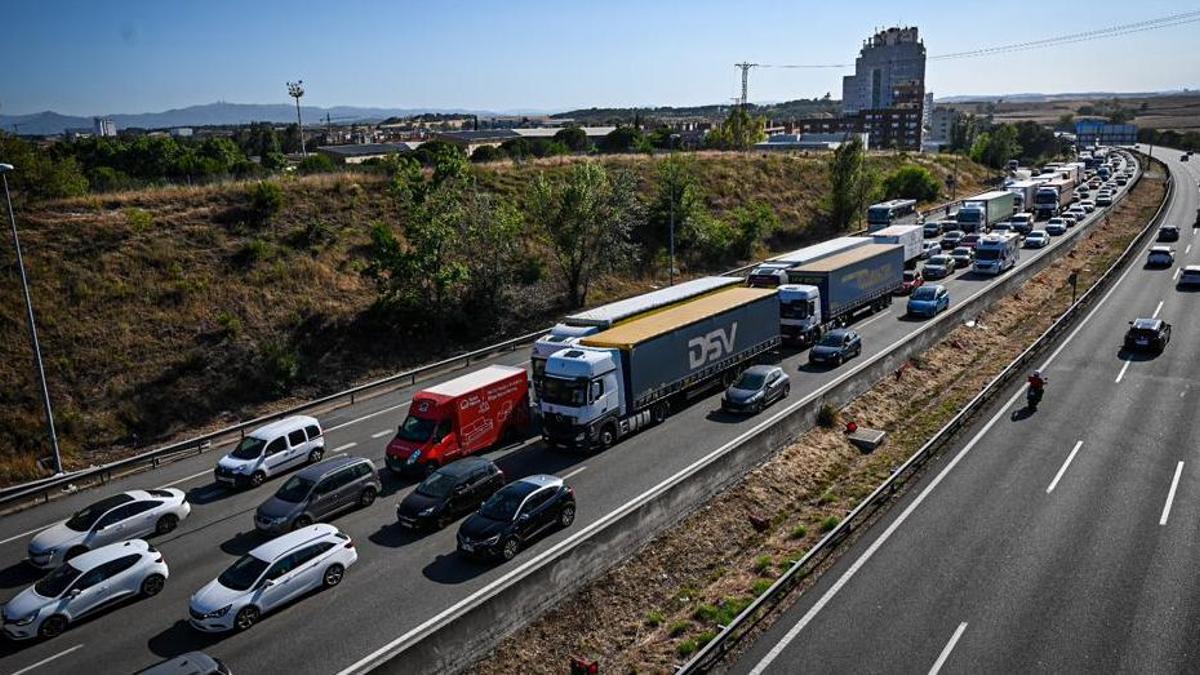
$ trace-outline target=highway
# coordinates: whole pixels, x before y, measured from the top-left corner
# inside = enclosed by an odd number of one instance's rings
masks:
[[[60,672],[96,667],[103,672],[129,672],[196,648],[221,658],[236,672],[329,673],[351,665],[534,558],[536,552],[599,519],[748,429],[756,422],[720,414],[716,391],[659,425],[625,440],[602,454],[580,455],[549,451],[536,439],[488,453],[511,478],[542,472],[563,475],[575,489],[579,514],[571,530],[553,533],[507,564],[491,565],[462,560],[453,552],[456,527],[424,536],[409,534],[395,525],[394,505],[413,485],[384,475],[384,496],[371,508],[347,513],[331,521],[355,540],[360,559],[337,588],[310,596],[269,616],[247,633],[224,636],[201,635],[186,624],[188,597],[241,555],[266,539],[254,533],[252,513],[283,481],[275,478],[256,490],[233,493],[213,484],[210,471],[223,451],[205,453],[3,518],[0,528],[0,598],[8,599],[40,576],[22,560],[33,533],[105,495],[127,489],[172,486],[187,490],[194,512],[174,533],[151,541],[163,551],[172,573],[164,591],[153,599],[131,602],[76,625],[54,641],[23,643],[0,641],[0,672]],[[404,415],[413,390],[408,387],[323,415],[328,456],[343,452],[370,457],[381,467],[385,445]],[[904,304],[900,299],[889,310],[858,321],[866,358],[924,327],[923,322],[902,319]],[[792,403],[853,370],[864,358],[833,370],[809,370],[803,353],[788,352],[782,360],[793,379]],[[994,280],[964,272],[947,281],[953,304],[983,290]],[[1022,250],[1022,264],[1051,253],[1080,230],[1076,228],[1043,251]],[[525,364],[528,352],[520,350],[471,367],[492,363]],[[1061,390],[1053,382],[1047,416]]]
[[[1196,423],[1200,353],[1200,295],[1176,289],[1175,274],[1184,264],[1200,262],[1200,241],[1192,227],[1196,215],[1198,166],[1178,161],[1179,152],[1158,148],[1154,154],[1168,163],[1177,183],[1166,221],[1182,227],[1175,267],[1161,271],[1134,264],[1046,359],[1047,396],[1035,414],[1024,414],[1024,387],[1015,383],[941,459],[789,609],[730,669],[736,673],[862,672],[936,673],[995,672],[1195,672],[1198,654],[1195,628],[1200,620],[1200,579],[1194,569],[1200,546],[1200,428]],[[1126,354],[1120,346],[1128,322],[1136,317],[1160,317],[1174,325],[1172,340],[1161,356]]]

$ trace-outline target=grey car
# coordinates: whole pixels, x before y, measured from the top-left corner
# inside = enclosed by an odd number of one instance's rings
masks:
[[[257,530],[269,533],[280,533],[304,527],[356,506],[366,507],[372,504],[381,490],[381,485],[373,464],[369,459],[357,457],[339,457],[306,467],[289,478],[271,498],[257,508],[254,520]]]
[[[724,411],[756,413],[760,412],[769,404],[787,397],[790,392],[790,379],[781,367],[767,365],[756,365],[749,368],[726,390],[721,404]]]

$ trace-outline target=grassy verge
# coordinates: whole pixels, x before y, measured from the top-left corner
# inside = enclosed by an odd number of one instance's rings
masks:
[[[836,414],[837,421],[851,420],[888,431],[889,441],[868,456],[851,447],[837,428],[815,428],[614,569],[588,585],[501,644],[469,671],[478,674],[497,672],[560,673],[570,653],[597,658],[606,672],[670,672],[809,548],[934,433],[1010,361],[1052,323],[1072,301],[1068,275],[1077,270],[1080,290],[1090,287],[1149,220],[1165,196],[1165,174],[1156,167],[1112,213],[1108,222],[1075,242],[1072,250],[1027,282],[1018,293],[997,303],[971,325],[962,325],[892,378],[888,376]],[[751,525],[751,517],[768,520],[773,526],[760,533]]]

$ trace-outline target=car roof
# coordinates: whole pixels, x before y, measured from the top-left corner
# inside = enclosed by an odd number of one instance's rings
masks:
[[[1160,226],[1160,230],[1165,229],[1178,229],[1178,226],[1174,224],[1164,224]]]
[[[848,328],[837,328],[827,332],[826,335],[843,337],[854,334],[854,331]]]
[[[779,370],[778,366],[760,364],[752,366],[746,369],[746,373],[762,374],[764,375],[769,374],[774,371]]]
[[[144,553],[149,549],[149,545],[145,540],[133,539],[104,546],[81,554],[71,559],[71,565],[82,572],[120,557],[134,553]]]
[[[562,486],[564,481],[560,477],[548,474],[536,474],[521,478],[510,485],[514,484],[525,483],[530,484],[536,487]]]
[[[476,456],[471,456],[451,462],[437,469],[437,473],[459,478],[474,472],[481,466],[494,464],[490,460]]]
[[[316,464],[307,466],[299,470],[295,475],[311,480],[317,480],[333,472],[354,464],[371,461],[365,458],[352,456],[346,456],[327,459]]]
[[[272,562],[280,556],[308,543],[318,541],[331,535],[338,534],[339,530],[333,525],[321,523],[299,529],[272,539],[252,550],[250,554],[259,559],[268,562]]]
[[[314,418],[310,416],[300,415],[295,415],[268,424],[258,428],[247,435],[265,440],[270,440],[282,434],[311,425],[319,425],[318,421]]]
[[[1171,253],[1172,251],[1171,247],[1162,245],[1151,246],[1150,253]]]
[[[1200,265],[1188,265],[1183,268],[1183,273],[1187,274],[1196,273],[1200,273]]]
[[[1162,325],[1162,320],[1153,318],[1136,318],[1133,323],[1133,327],[1137,329],[1143,329],[1156,330]]]
[[[205,675],[216,671],[218,667],[218,661],[212,657],[202,652],[194,651],[173,658],[138,672],[134,675]]]

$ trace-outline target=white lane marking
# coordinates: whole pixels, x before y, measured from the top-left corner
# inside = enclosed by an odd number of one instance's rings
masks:
[[[32,534],[35,534],[57,523],[52,523],[50,524],[44,525],[10,537],[2,540],[0,540],[0,545],[8,543]]]
[[[79,644],[24,668],[13,672],[11,675],[22,675],[31,671],[50,662],[67,655],[83,647],[83,644]]]
[[[370,435],[372,439],[377,439],[388,435],[392,433],[392,429],[385,429]]]
[[[1075,457],[1082,444],[1082,440],[1078,440],[1050,484],[1049,485],[1046,490],[1047,495],[1053,491]]]
[[[1131,360],[1126,360],[1119,373],[1115,379],[1115,383],[1120,383],[1122,380],[1127,370],[1132,362]]]
[[[929,675],[937,675],[950,655],[957,642],[961,637],[967,627],[967,622],[962,622],[957,628],[933,665],[929,672]]]
[[[1160,526],[1164,525],[1167,523],[1172,504],[1174,500],[1184,463],[1183,461],[1179,461],[1177,466],[1159,522]]]
[[[1160,301],[1157,306],[1153,314],[1152,313],[1152,318],[1157,318],[1162,308],[1165,301]]]
[[[357,446],[358,442],[350,442],[337,447],[333,449],[333,452],[337,453]]]
[[[1173,275],[1173,280],[1177,280],[1180,275],[1181,269],[1183,268],[1176,268],[1176,269]]]
[[[560,477],[564,480],[568,479],[580,473],[585,470],[588,466],[581,466]]]
[[[175,486],[189,481],[202,476],[209,475],[212,473],[212,469],[207,469],[186,477],[178,479],[160,486],[156,489],[163,489]]]
[[[386,413],[408,406],[412,400],[407,400],[399,404],[387,407],[375,412],[342,423],[331,427],[325,427],[324,431],[327,433],[331,431],[337,430]]]
[[[1189,254],[1192,247],[1191,243],[1190,245],[1189,243],[1185,249],[1185,255]]]

